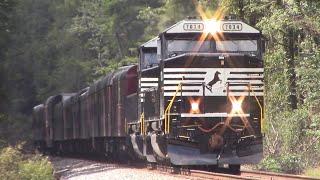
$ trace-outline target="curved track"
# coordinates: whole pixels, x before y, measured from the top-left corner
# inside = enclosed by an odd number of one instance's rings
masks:
[[[294,180],[312,180],[316,178],[313,178],[304,176],[287,174],[258,171],[241,171],[239,175],[226,174],[222,173],[207,172],[203,171],[194,170],[190,170],[190,175],[191,177],[195,177],[207,179],[217,179],[221,180],[228,179],[240,179],[269,180],[289,180],[287,179]]]
[[[243,170],[245,171],[241,171],[241,177],[248,177],[256,179],[271,180],[289,180],[287,179],[294,180],[309,180],[316,179],[311,177],[296,175],[289,174],[277,173],[270,172],[258,171],[253,171]]]
[[[219,172],[212,172],[200,170],[196,170],[185,167],[176,167],[164,165],[148,164],[147,166],[143,163],[121,164],[117,164],[116,162],[112,162],[111,164],[121,167],[130,168],[137,168],[141,170],[143,169],[151,171],[158,171],[167,173],[173,176],[182,176],[188,179],[217,179],[221,180],[240,179],[253,180],[251,179],[258,180],[289,180],[287,179],[294,180],[312,180],[317,178],[310,177],[297,175],[278,173],[268,172],[262,171],[242,170],[236,174],[225,171],[220,169]],[[73,159],[81,159],[89,162],[110,163],[110,162],[105,161],[98,158],[97,159],[93,158],[73,157],[62,157],[60,158]],[[57,171],[57,175],[59,178],[59,174],[64,172]]]
[[[318,179],[320,180],[320,178],[314,178],[305,176],[288,174],[270,172],[260,171],[246,170],[242,170],[238,173],[237,174],[219,172],[211,172],[199,170],[188,169],[180,168],[178,169],[173,167],[157,166],[157,170],[162,171],[164,171],[178,174],[185,175],[189,177],[197,179],[215,179],[224,180],[237,179],[241,179],[252,180],[250,179],[259,180],[311,180]]]

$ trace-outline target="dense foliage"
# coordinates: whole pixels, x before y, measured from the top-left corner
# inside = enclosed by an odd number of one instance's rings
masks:
[[[266,157],[259,167],[276,171],[300,172],[307,167],[319,165],[320,159],[320,109],[318,105],[320,101],[320,84],[318,80],[320,76],[320,10],[320,1],[306,0],[201,0],[195,1],[187,0],[57,0],[2,0],[0,4],[0,122],[0,137],[12,142],[29,137],[30,121],[29,116],[33,105],[43,102],[47,96],[60,92],[73,92],[84,87],[111,70],[123,65],[137,62],[137,46],[156,35],[166,27],[189,16],[220,17],[229,14],[236,14],[239,18],[261,30],[266,38],[267,44],[265,59],[266,106],[264,126],[265,135],[265,153]]]

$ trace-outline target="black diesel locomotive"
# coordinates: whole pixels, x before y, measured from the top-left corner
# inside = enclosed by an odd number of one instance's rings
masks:
[[[241,164],[258,163],[262,157],[263,93],[263,40],[259,31],[243,22],[235,20],[200,20],[190,19],[181,21],[162,32],[160,35],[140,46],[139,51],[140,57],[139,64],[127,66],[107,75],[89,87],[73,94],[61,94],[49,97],[44,104],[34,107],[34,136],[36,146],[42,150],[54,152],[100,153],[117,157],[138,157],[151,163],[164,162],[169,162],[175,165],[214,165],[227,164],[232,168],[239,169]]]

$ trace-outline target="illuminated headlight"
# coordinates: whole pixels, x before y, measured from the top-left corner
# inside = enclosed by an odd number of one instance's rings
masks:
[[[242,101],[235,101],[233,102],[232,103],[232,111],[235,112],[239,112],[243,109],[241,107],[242,105]]]
[[[198,102],[192,102],[191,104],[191,108],[192,112],[198,112],[199,110],[199,106]]]
[[[188,98],[190,105],[190,109],[189,113],[194,114],[196,114],[200,113],[200,107],[201,99],[196,99],[196,100],[192,98]]]
[[[209,20],[205,20],[205,26],[204,30],[206,33],[210,33],[213,34],[217,32],[219,27],[219,25],[216,20],[211,19]]]

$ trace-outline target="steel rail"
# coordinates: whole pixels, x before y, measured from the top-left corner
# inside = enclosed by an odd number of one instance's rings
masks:
[[[287,174],[281,173],[270,172],[262,171],[244,170],[242,170],[240,175],[244,177],[251,177],[256,179],[267,180],[289,180],[287,179],[294,180],[313,180],[318,179],[320,180],[320,178],[309,177],[300,175]]]
[[[190,176],[193,177],[207,179],[215,179],[224,180],[237,179],[256,180],[256,178],[252,177],[244,177],[237,175],[221,173],[211,172],[196,170],[190,170]]]
[[[221,180],[230,179],[240,179],[253,180],[251,179],[258,180],[313,180],[318,179],[320,180],[320,178],[308,177],[306,176],[289,174],[270,172],[262,171],[246,170],[242,170],[237,174],[233,174],[226,172],[212,172],[200,170],[187,169],[181,168],[177,168],[180,170],[176,171],[174,167],[170,166],[160,165],[156,165],[156,170],[161,171],[169,172],[190,177],[192,178],[209,179],[217,179]]]

